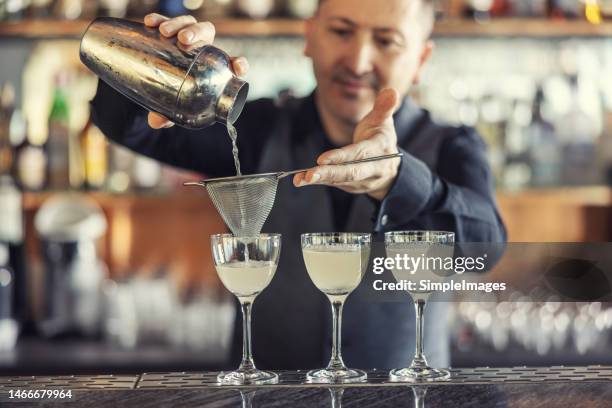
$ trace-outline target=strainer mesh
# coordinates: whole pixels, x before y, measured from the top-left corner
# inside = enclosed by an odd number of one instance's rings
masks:
[[[218,181],[206,183],[206,188],[211,199],[231,232],[236,236],[246,237],[259,235],[264,224],[274,204],[278,182],[278,178],[274,176],[263,176],[227,181]]]

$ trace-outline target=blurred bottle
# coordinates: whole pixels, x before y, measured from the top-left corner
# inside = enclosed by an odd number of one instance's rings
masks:
[[[129,2],[129,0],[99,0],[99,16],[105,16],[122,18],[126,16]]]
[[[27,10],[27,14],[28,18],[43,18],[48,17],[51,15],[53,3],[53,0],[31,0],[29,6]]]
[[[52,337],[71,332],[76,332],[87,335],[96,335],[100,327],[102,313],[101,292],[103,279],[107,273],[107,269],[103,261],[98,258],[96,251],[96,243],[107,231],[107,221],[102,209],[92,200],[86,196],[73,193],[56,195],[45,201],[36,214],[33,222],[40,239],[40,251],[45,264],[44,281],[40,298],[42,306],[38,328],[43,337]]]
[[[159,186],[161,180],[162,170],[162,165],[157,161],[141,155],[136,155],[133,162],[131,177],[135,188],[142,190],[149,190],[154,189]]]
[[[25,16],[25,12],[28,4],[27,0],[5,0],[0,2],[0,20],[5,20],[14,21],[23,19]]]
[[[157,11],[159,0],[130,0],[127,9],[127,16],[134,18],[141,18],[145,15]]]
[[[237,9],[241,14],[245,15],[250,18],[255,19],[262,19],[268,16],[272,11],[274,7],[274,0],[236,0],[236,5]]]
[[[488,146],[489,156],[492,170],[497,180],[502,180],[505,163],[505,132],[507,117],[506,112],[504,112],[504,105],[500,98],[491,94],[487,94],[481,99],[479,118],[476,127]]]
[[[187,10],[184,5],[182,0],[160,0],[158,8],[160,13],[164,15],[169,17],[173,17],[182,15],[187,14]]]
[[[193,10],[194,14],[198,20],[208,20],[228,17],[232,15],[234,8],[233,0],[184,0],[184,4],[187,9]]]
[[[79,18],[82,16],[84,7],[84,0],[56,0],[53,4],[52,13],[55,18],[63,20],[74,20]]]
[[[310,17],[314,14],[318,6],[318,0],[286,0],[286,11],[289,16],[302,19]]]
[[[12,303],[13,315],[20,325],[26,323],[29,317],[27,290],[27,277],[25,257],[23,201],[21,192],[16,186],[12,177],[8,174],[2,174],[0,177],[0,245],[7,248],[8,256],[5,265],[10,268],[13,274],[13,280],[12,289],[13,296]]]
[[[531,104],[527,101],[522,99],[514,101],[510,120],[509,120],[505,131],[506,135],[505,145],[506,159],[503,182],[504,188],[511,190],[519,190],[528,185],[531,181],[532,174],[527,128],[531,122],[532,116],[532,111]]]
[[[11,85],[5,84],[2,88],[0,95],[0,245],[7,253],[4,260],[0,264],[6,266],[11,274],[11,288],[12,296],[11,305],[13,316],[21,324],[28,318],[27,307],[27,293],[24,242],[23,209],[21,192],[17,187],[12,175],[14,158],[14,153],[10,138],[10,129],[11,121],[14,111],[14,90]]]
[[[591,23],[596,25],[601,24],[602,20],[602,14],[600,4],[600,0],[585,0],[584,10],[584,14],[587,21]]]
[[[13,150],[10,138],[10,124],[14,109],[15,91],[11,83],[5,83],[0,90],[0,174],[6,174],[11,172],[14,164]]]
[[[132,189],[131,170],[135,155],[127,149],[117,144],[110,144],[110,161],[108,181],[108,189],[114,193],[124,193]]]
[[[106,183],[108,170],[108,151],[106,138],[102,132],[94,125],[90,119],[83,130],[79,138],[80,144],[83,169],[83,187],[87,189],[102,189]]]
[[[69,138],[70,140],[69,121],[69,112],[66,93],[68,79],[65,73],[61,72],[56,78],[56,83],[51,110],[49,116],[48,136],[49,156],[49,184],[50,188],[58,190],[64,190],[68,188],[70,184]]]
[[[576,0],[550,0],[550,13],[552,17],[560,18],[564,18],[575,19],[580,17],[583,5],[583,2]]]
[[[581,184],[591,184],[596,182],[598,178],[595,149],[599,134],[594,118],[589,115],[582,106],[578,78],[577,74],[569,76],[571,106],[567,113],[561,116],[557,122],[556,132],[563,144],[563,183],[574,185]]]
[[[555,126],[544,118],[542,112],[545,98],[542,88],[538,87],[533,103],[532,110],[532,119],[530,124],[526,130],[528,140],[530,144],[530,152],[532,171],[532,180],[534,185],[539,186],[548,186],[560,183],[561,169],[561,147],[560,142],[555,132]]]
[[[468,0],[466,6],[465,14],[476,20],[486,20],[492,17],[498,17],[507,16],[510,11],[510,5],[509,0]]]
[[[599,3],[601,14],[605,19],[612,19],[612,0],[600,0]]]
[[[513,16],[522,17],[546,17],[549,12],[549,0],[511,0],[510,8]]]
[[[10,350],[14,348],[18,334],[18,326],[13,315],[14,281],[14,272],[10,266],[9,261],[9,250],[6,244],[0,242],[0,352]]]
[[[598,148],[598,158],[599,166],[604,177],[605,185],[612,186],[612,100],[607,103],[604,101],[603,129],[603,133]]]

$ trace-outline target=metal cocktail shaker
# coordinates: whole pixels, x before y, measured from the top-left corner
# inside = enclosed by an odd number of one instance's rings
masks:
[[[147,27],[143,24],[122,19],[103,17],[93,21],[85,32],[80,45],[80,57],[82,62],[97,75],[116,90],[147,109],[161,114],[181,126],[194,129],[205,127],[217,122],[233,124],[239,116],[246,101],[249,85],[232,73],[229,55],[217,48],[209,45],[188,50],[174,38],[164,38],[158,29]]]

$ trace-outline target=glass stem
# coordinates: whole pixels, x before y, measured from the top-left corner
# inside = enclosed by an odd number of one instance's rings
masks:
[[[255,370],[255,367],[252,355],[251,336],[251,315],[252,301],[244,301],[240,300],[243,320],[243,356],[242,361],[240,365],[239,370]]]
[[[342,320],[342,313],[344,302],[343,300],[332,300],[331,302],[333,317],[333,327],[332,350],[331,358],[327,368],[330,369],[346,369],[345,365],[342,359],[341,352],[341,342]]]
[[[342,397],[344,392],[344,388],[329,388],[329,389],[331,396],[331,408],[342,408]]]
[[[416,340],[415,355],[413,361],[411,365],[412,368],[423,368],[427,367],[427,362],[423,353],[423,316],[425,305],[425,300],[419,299],[414,302],[415,307],[416,321]]]

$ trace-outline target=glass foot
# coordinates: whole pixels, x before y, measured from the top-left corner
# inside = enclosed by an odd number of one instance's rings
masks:
[[[309,371],[306,377],[308,383],[350,383],[363,382],[367,380],[367,374],[363,371],[355,369],[320,369]]]
[[[450,371],[443,369],[437,369],[429,367],[420,367],[418,368],[411,368],[395,369],[390,372],[389,376],[390,382],[426,382],[445,381],[450,379]]]
[[[265,371],[254,369],[256,370],[238,370],[230,372],[222,372],[218,374],[217,379],[218,383],[222,385],[249,385],[272,384],[278,383],[278,376],[276,373]]]

